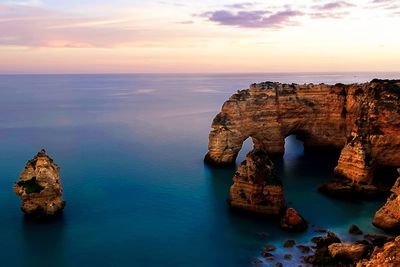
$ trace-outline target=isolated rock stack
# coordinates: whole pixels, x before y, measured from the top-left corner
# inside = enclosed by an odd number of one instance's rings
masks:
[[[32,160],[28,161],[18,180],[14,185],[14,190],[22,199],[22,204],[21,209],[28,215],[37,218],[45,218],[52,217],[60,213],[63,209],[65,205],[65,202],[62,197],[62,187],[60,179],[59,168],[46,153],[43,148]]]
[[[248,153],[245,160],[240,165],[237,170],[233,179],[233,184],[230,189],[230,193],[229,202],[232,207],[268,215],[278,215],[285,206],[283,191],[283,187],[281,183],[277,178],[275,174],[273,164],[264,150],[257,149]]]

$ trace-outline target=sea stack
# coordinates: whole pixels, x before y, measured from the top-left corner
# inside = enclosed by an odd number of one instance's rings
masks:
[[[22,199],[21,209],[28,216],[36,218],[49,218],[60,214],[65,206],[65,202],[62,197],[62,191],[63,193],[60,177],[60,169],[46,153],[43,148],[33,159],[28,161],[18,180],[14,185],[14,190]]]
[[[233,184],[230,189],[229,204],[230,202],[231,207],[253,212],[266,215],[277,215],[284,209],[285,205],[283,191],[283,187],[281,183],[277,178],[274,171],[274,167],[266,152],[260,149],[255,149],[247,154],[246,159],[241,163],[236,172],[233,179]]]

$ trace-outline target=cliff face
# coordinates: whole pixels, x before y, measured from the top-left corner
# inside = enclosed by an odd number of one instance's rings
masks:
[[[357,263],[356,267],[391,267],[400,266],[400,237],[397,237],[394,241],[386,243],[382,248],[376,247],[371,256],[369,260],[363,260]]]
[[[277,153],[282,154],[284,150],[284,140],[288,135],[295,134],[309,147],[333,146],[342,150],[335,172],[338,177],[345,178],[357,183],[366,184],[372,183],[374,167],[379,166],[400,166],[400,80],[374,80],[368,83],[344,85],[306,84],[302,85],[294,84],[284,84],[268,82],[250,85],[250,89],[239,91],[224,103],[221,111],[214,119],[209,137],[209,149],[204,161],[211,164],[220,166],[234,163],[242,144],[248,137],[252,138],[255,149],[262,149],[270,153]]]
[[[391,190],[392,194],[388,199],[385,205],[380,209],[376,213],[372,223],[377,227],[385,230],[392,231],[400,231],[400,208],[399,210],[400,204],[400,176],[394,185]]]
[[[278,215],[285,206],[285,203],[283,193],[283,187],[275,175],[273,165],[267,154],[262,150],[257,149],[248,153],[245,160],[240,165],[237,170],[233,179],[233,184],[230,189],[229,203],[232,207],[268,215]]]
[[[21,209],[28,215],[35,217],[50,217],[56,215],[63,210],[65,203],[62,198],[62,189],[59,172],[59,168],[48,155],[47,157],[45,150],[41,150],[32,160],[28,161],[18,181],[14,185],[14,190],[22,199],[22,205]]]

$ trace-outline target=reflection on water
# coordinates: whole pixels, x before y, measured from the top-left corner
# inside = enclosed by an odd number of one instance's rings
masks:
[[[25,216],[22,216],[21,223],[21,230],[19,233],[22,247],[19,252],[20,256],[17,260],[17,266],[20,260],[21,265],[30,266],[63,266],[68,262],[68,258],[65,255],[64,239],[66,223],[64,216],[60,216],[51,221],[43,222],[39,222],[31,219]]]

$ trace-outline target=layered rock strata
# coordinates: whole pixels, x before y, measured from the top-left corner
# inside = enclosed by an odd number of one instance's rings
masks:
[[[375,248],[370,258],[366,260],[359,261],[356,266],[359,267],[393,267],[400,266],[400,237],[396,237],[396,239],[392,241],[385,244],[382,248],[376,247]]]
[[[65,202],[62,197],[62,187],[59,173],[60,169],[46,153],[45,150],[41,150],[33,159],[28,161],[18,180],[14,185],[14,190],[22,199],[22,203],[21,208],[27,215],[38,218],[45,218],[52,217],[60,213],[63,209],[65,205]]]
[[[260,149],[255,149],[247,154],[246,159],[241,163],[236,172],[233,179],[233,184],[230,189],[230,193],[228,202],[232,207],[240,209],[268,215],[277,215],[284,209],[285,205],[283,191],[283,187],[281,183],[277,178],[275,174],[273,165],[266,152]]]
[[[393,186],[391,190],[392,194],[388,199],[385,205],[376,212],[372,223],[377,227],[389,231],[400,232],[400,176],[396,182]]]
[[[284,150],[284,138],[295,133],[304,143],[305,147],[321,147],[328,146],[342,149],[338,164],[334,171],[337,177],[348,184],[360,184],[367,185],[372,184],[374,176],[374,169],[378,166],[400,166],[400,80],[375,80],[367,83],[346,85],[342,84],[331,85],[321,84],[285,84],[270,82],[251,85],[249,89],[239,91],[230,97],[224,104],[221,111],[214,119],[209,137],[209,148],[204,161],[219,166],[233,164],[244,141],[248,138],[252,138],[255,149],[261,149],[271,154],[275,153],[282,154]]]

